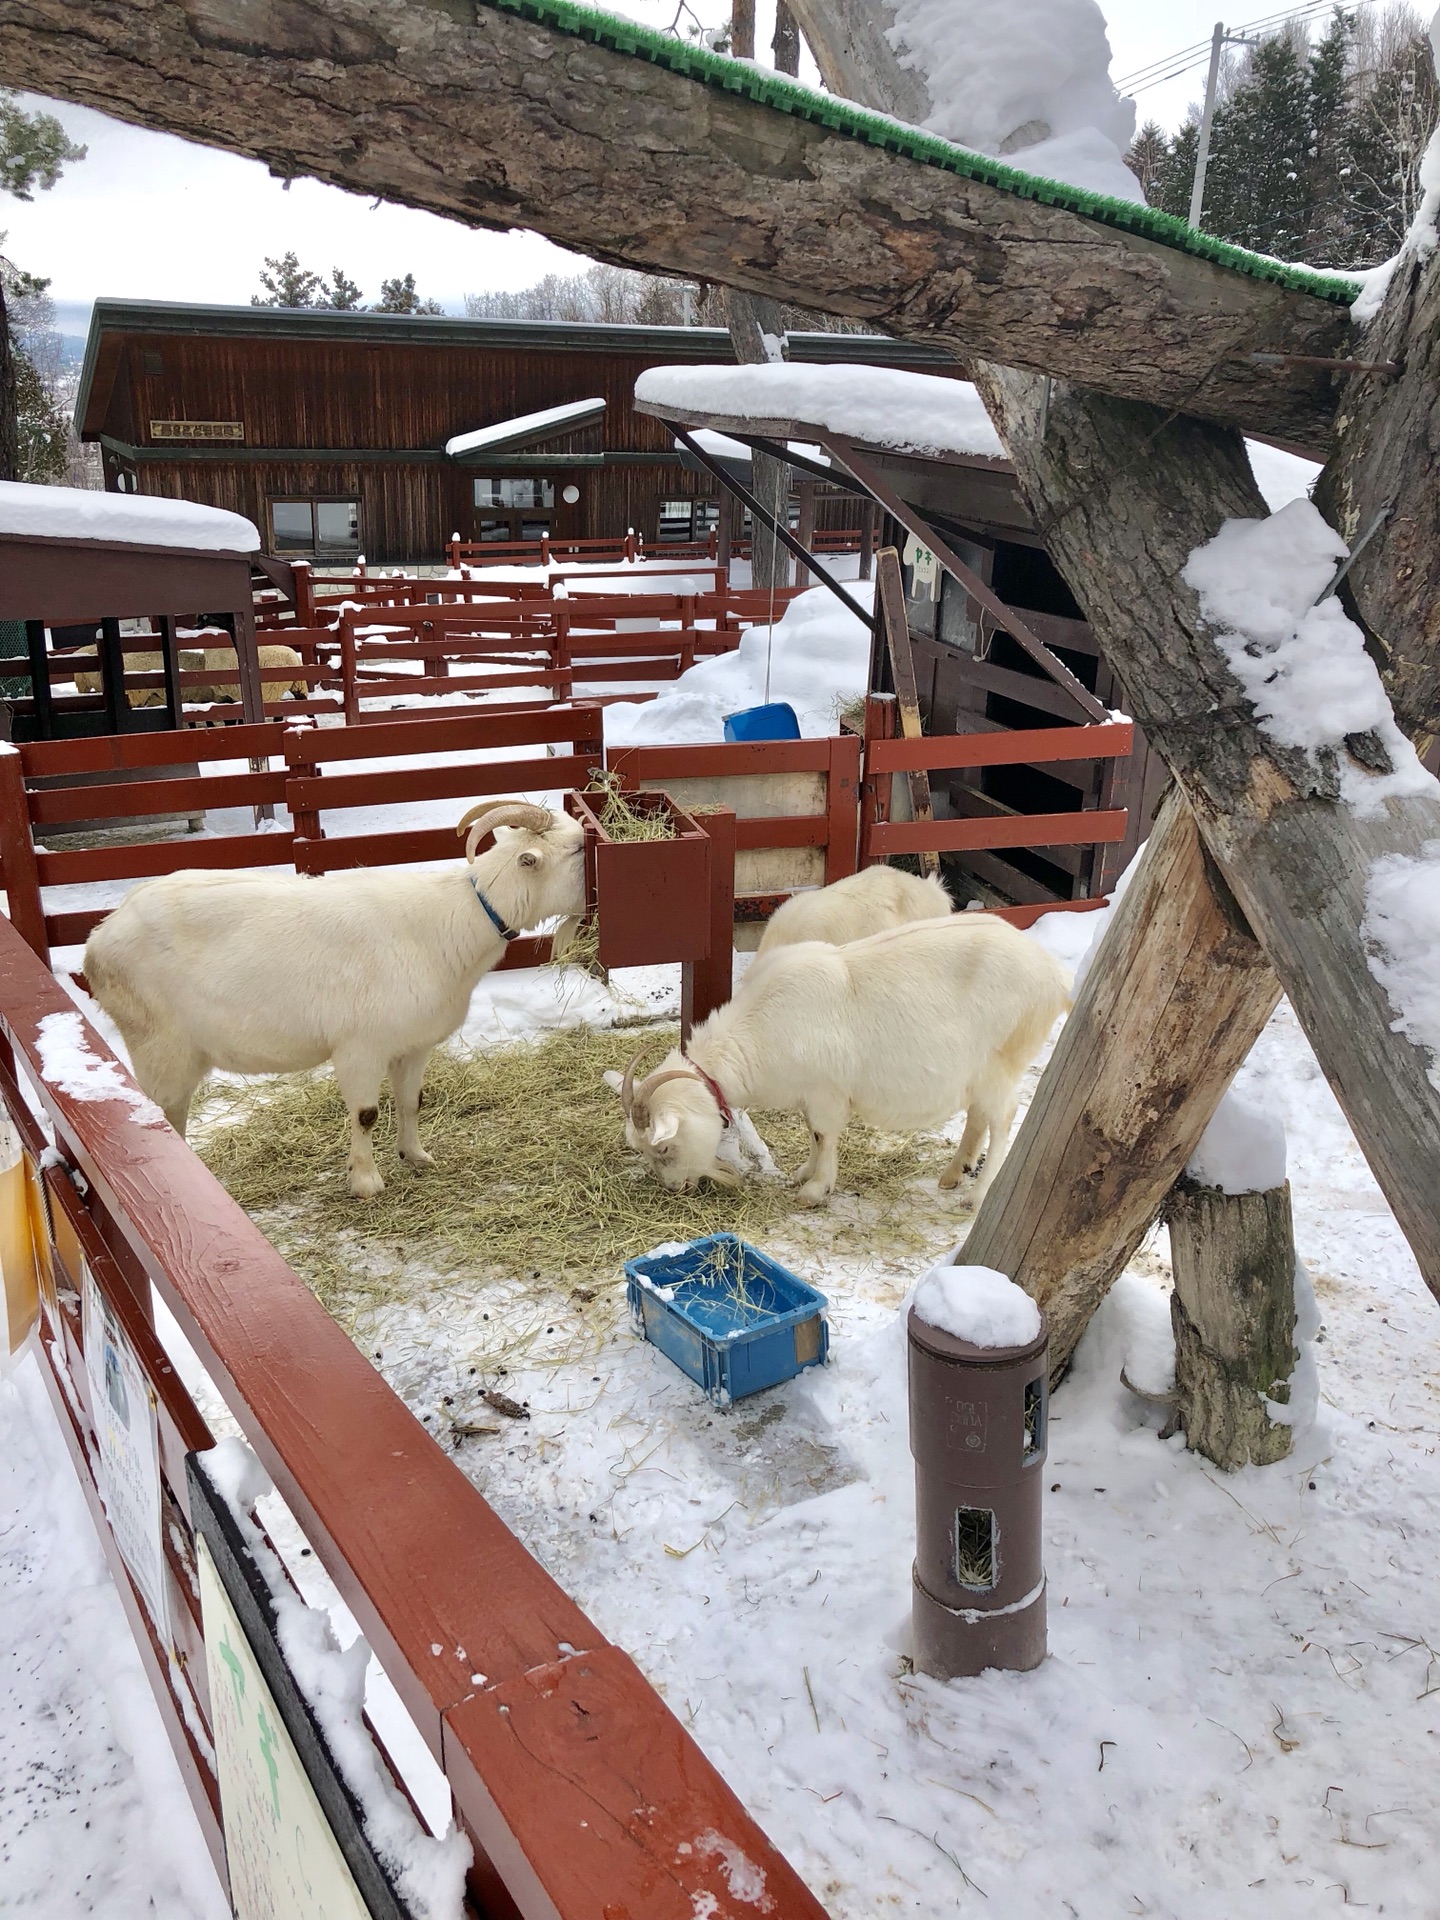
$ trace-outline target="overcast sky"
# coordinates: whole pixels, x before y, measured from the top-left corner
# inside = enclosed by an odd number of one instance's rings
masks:
[[[575,271],[579,262],[533,233],[473,231],[432,215],[372,202],[306,179],[285,188],[258,163],[133,127],[64,103],[30,101],[48,106],[89,150],[88,160],[70,168],[55,189],[28,204],[0,198],[0,224],[6,253],[26,269],[50,277],[64,331],[83,331],[87,305],[97,295],[244,304],[256,290],[263,257],[291,250],[320,272],[341,264],[373,300],[383,278],[413,271],[420,290],[460,313],[466,292],[524,287],[550,271]],[[1218,0],[1104,0],[1117,80],[1188,44],[1209,40]],[[1138,98],[1139,116],[1178,126],[1188,102],[1203,90],[1204,66]],[[652,23],[669,23],[676,0],[631,0],[615,8]],[[707,25],[729,17],[730,0],[692,0]],[[774,1],[759,0],[761,52],[768,52]]]

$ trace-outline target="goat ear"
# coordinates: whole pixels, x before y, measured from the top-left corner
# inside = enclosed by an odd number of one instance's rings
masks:
[[[517,855],[517,863],[521,868],[533,869],[541,865],[541,855],[533,849],[528,849]]]
[[[606,1070],[602,1076],[604,1084],[619,1094],[623,1085],[623,1074],[617,1070]]]
[[[654,1120],[650,1134],[651,1144],[657,1146],[675,1137],[679,1129],[679,1115],[673,1111],[662,1114]]]

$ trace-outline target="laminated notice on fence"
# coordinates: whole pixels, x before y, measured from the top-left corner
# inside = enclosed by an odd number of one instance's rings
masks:
[[[125,1331],[82,1258],[82,1302],[84,1353],[97,1446],[97,1480],[112,1533],[154,1624],[161,1645],[168,1650],[170,1644],[162,1538],[162,1502],[156,1398]]]
[[[38,1318],[39,1300],[34,1204],[30,1190],[32,1173],[15,1128],[8,1120],[0,1117],[0,1294],[3,1298],[6,1342],[5,1351],[13,1355],[26,1339]]]
[[[206,1538],[196,1531],[205,1648],[231,1899],[236,1920],[367,1920],[372,1910],[363,1900],[218,1573]]]

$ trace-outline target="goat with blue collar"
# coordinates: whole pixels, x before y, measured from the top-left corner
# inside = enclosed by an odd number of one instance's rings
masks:
[[[438,869],[351,869],[316,877],[266,872],[181,871],[142,883],[92,934],[84,958],[90,990],[121,1031],[139,1084],[183,1135],[193,1093],[211,1070],[243,1074],[298,1072],[330,1061],[350,1118],[349,1189],[371,1198],[383,1189],[372,1140],[382,1082],[388,1075],[395,1105],[399,1157],[414,1170],[434,1165],[418,1139],[418,1108],[429,1053],[463,1024],[477,981],[498,963],[516,932],[559,916],[572,923],[584,914],[583,835],[579,822],[528,802],[507,799],[471,808],[456,830],[467,836],[465,863]],[[477,847],[493,831],[496,843],[482,854]]]

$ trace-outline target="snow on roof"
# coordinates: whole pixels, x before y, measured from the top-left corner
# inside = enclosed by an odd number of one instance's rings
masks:
[[[749,422],[795,423],[899,451],[927,454],[964,454],[1004,459],[1004,448],[972,383],[885,368],[834,364],[769,363],[734,367],[671,366],[648,369],[636,379],[635,398],[649,409],[730,421],[738,428]]]
[[[750,464],[753,451],[749,445],[720,432],[703,428],[694,429],[691,437],[712,458]],[[815,444],[791,440],[786,443],[789,451],[820,464],[829,465],[831,460],[821,447]],[[674,444],[677,451],[686,452],[685,443],[677,439]]]
[[[598,397],[561,405],[503,421],[448,439],[445,448],[446,454],[453,458],[484,450],[513,450],[522,445],[586,424],[604,413],[606,401]]]
[[[0,532],[63,539],[99,540],[246,554],[260,549],[261,538],[254,524],[238,514],[188,501],[13,482],[0,482]]]

